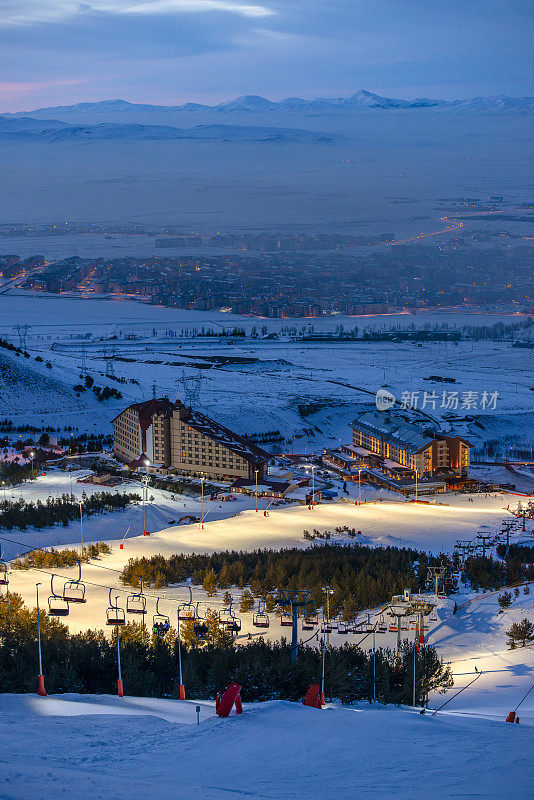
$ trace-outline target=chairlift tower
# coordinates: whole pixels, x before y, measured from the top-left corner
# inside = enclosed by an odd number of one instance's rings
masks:
[[[445,593],[445,582],[448,572],[448,567],[441,565],[443,566],[428,566],[427,571],[427,577],[426,581],[429,588],[434,590],[434,594],[437,596]],[[439,591],[441,586],[442,592]]]
[[[298,648],[297,627],[298,611],[299,607],[305,609],[311,602],[309,598],[310,594],[310,590],[300,589],[279,589],[280,599],[280,604],[284,607],[290,607],[292,616],[292,635],[291,658],[292,665],[297,661]]]

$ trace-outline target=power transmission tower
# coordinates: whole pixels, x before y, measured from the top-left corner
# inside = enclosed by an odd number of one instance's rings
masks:
[[[114,347],[110,352],[105,348],[102,352],[102,357],[106,363],[105,373],[106,377],[113,378],[115,377],[114,367],[115,349]]]
[[[183,389],[185,404],[190,408],[198,407],[200,402],[200,392],[203,378],[202,371],[199,369],[196,374],[187,375],[184,369],[182,376],[179,382]]]
[[[83,377],[87,377],[87,362],[85,345],[83,344],[82,343],[81,358],[81,363],[80,372]]]
[[[30,330],[30,326],[26,324],[18,324],[12,328],[17,333],[19,340],[19,345],[21,350],[26,351],[27,347],[27,336]]]

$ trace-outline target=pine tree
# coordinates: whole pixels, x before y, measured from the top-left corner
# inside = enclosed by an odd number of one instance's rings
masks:
[[[506,633],[509,639],[508,644],[510,649],[515,649],[517,646],[524,647],[534,641],[534,623],[532,623],[525,617],[521,622],[512,624],[510,628]]]
[[[253,608],[254,604],[254,597],[249,589],[244,589],[241,597],[240,606],[240,612],[248,612]]]
[[[202,585],[209,597],[211,597],[217,593],[217,579],[213,568],[206,571]]]
[[[232,604],[233,600],[231,593],[227,590],[224,593],[223,597],[223,601],[224,605],[228,607]]]
[[[508,609],[512,603],[512,592],[505,592],[498,597],[498,603],[502,610]]]

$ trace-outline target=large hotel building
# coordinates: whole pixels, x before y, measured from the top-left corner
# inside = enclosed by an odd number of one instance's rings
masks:
[[[130,405],[113,420],[113,436],[115,457],[134,468],[144,467],[158,471],[173,471],[183,474],[202,474],[213,479],[229,479],[246,478],[261,481],[271,455],[203,414],[189,408],[178,400],[174,402],[165,397]]]

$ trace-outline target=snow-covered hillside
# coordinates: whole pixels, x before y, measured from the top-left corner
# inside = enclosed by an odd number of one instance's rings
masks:
[[[368,798],[372,800],[427,800],[431,787],[440,800],[477,797],[483,800],[528,800],[534,777],[531,758],[532,730],[524,726],[442,715],[434,717],[397,709],[368,708],[318,710],[280,701],[245,706],[243,715],[219,720],[205,703],[200,703],[201,723],[196,725],[195,701],[189,702],[69,695],[45,698],[10,695],[2,697],[2,713],[0,722],[1,796],[7,800],[49,800],[62,793],[71,800],[140,800],[152,795],[180,800],[194,796],[207,800],[238,796],[269,800],[293,800],[296,796],[312,800]]]

